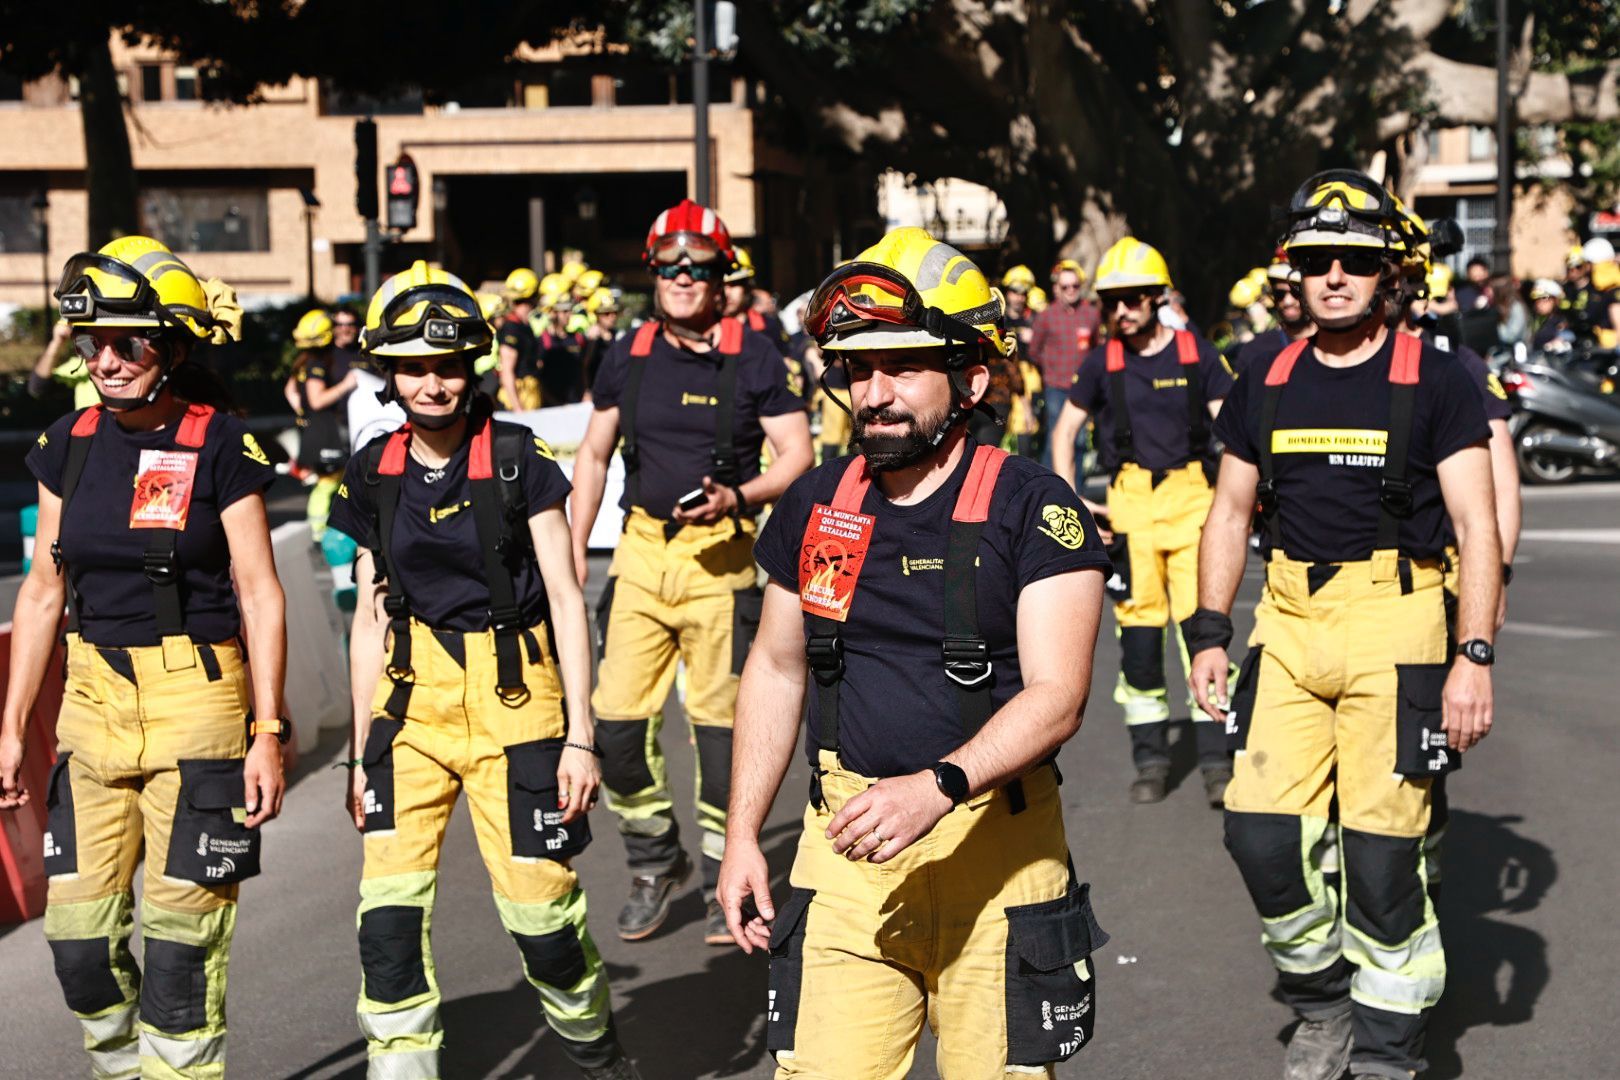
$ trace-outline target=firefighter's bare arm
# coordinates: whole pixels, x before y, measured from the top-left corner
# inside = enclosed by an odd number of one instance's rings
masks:
[[[1035,581],[1020,591],[1017,604],[1018,652],[1024,688],[992,716],[972,739],[944,758],[966,772],[971,796],[997,788],[1032,771],[1078,731],[1091,680],[1091,666],[1103,599],[1103,573],[1095,570],[1078,570]],[[846,803],[826,830],[836,850],[850,858],[885,863],[930,831],[953,806],[937,785],[932,770],[884,779]]]
[[[375,576],[373,554],[367,549],[361,547],[355,566],[357,601],[350,631],[350,670],[352,721],[349,760],[354,761],[362,758],[370,724],[372,701],[384,662],[386,623],[382,605],[386,590],[386,583],[372,581]],[[350,784],[345,796],[346,807],[357,830],[363,831],[365,778],[362,765],[353,765],[350,770]]]
[[[26,742],[27,725],[48,665],[65,601],[65,578],[57,571],[53,559],[46,555],[57,540],[62,501],[42,484],[38,486],[39,511],[36,532],[36,554],[28,574],[18,590],[13,613],[9,671],[3,717],[0,721],[0,811],[26,806],[31,796],[21,785],[20,773]]]
[[[563,824],[568,824],[587,812],[595,801],[603,778],[598,757],[589,748],[595,745],[594,727],[589,708],[591,665],[590,629],[582,592],[571,557],[570,531],[561,500],[530,518],[529,527],[547,599],[567,714],[566,743],[558,766],[559,792],[564,812]]]
[[[1489,424],[1491,431],[1489,447],[1496,504],[1496,517],[1503,565],[1511,565],[1515,557],[1522,520],[1522,502],[1516,453],[1513,439],[1506,420],[1491,420]],[[1496,629],[1500,629],[1505,619],[1507,590],[1503,588],[1497,610]]]
[[[503,344],[499,348],[498,381],[508,409],[518,409],[520,401],[516,386],[516,371],[519,355],[517,348],[511,345]]]
[[[619,426],[619,408],[613,407],[592,412],[583,440],[576,453],[570,499],[570,513],[573,555],[577,580],[582,589],[587,579],[586,555],[589,537],[600,509],[606,484],[608,465],[618,440]]]
[[[1077,406],[1071,401],[1066,401],[1050,436],[1052,453],[1053,471],[1075,489],[1077,481],[1074,447],[1079,434],[1089,416],[1087,411]]]
[[[1229,616],[1244,570],[1250,524],[1260,475],[1256,466],[1227,453],[1222,459],[1213,501],[1200,539],[1198,575],[1198,607]],[[1211,717],[1222,722],[1228,695],[1228,660],[1225,648],[1204,648],[1191,658],[1190,686],[1200,707]]]
[[[775,913],[769,890],[769,871],[759,845],[759,833],[788,768],[797,738],[804,700],[807,673],[802,616],[797,595],[775,582],[767,584],[760,624],[741,678],[734,722],[731,791],[725,854],[716,891],[733,937],[747,952],[769,945],[769,924]],[[742,905],[752,898],[760,916],[743,923]]]
[[[1457,641],[1493,640],[1500,597],[1502,562],[1490,456],[1485,442],[1458,451],[1438,464],[1437,471],[1443,497],[1457,535],[1461,562],[1458,586]],[[1457,656],[1444,691],[1444,727],[1451,745],[1463,752],[1488,735],[1493,721],[1493,697],[1490,668]]]
[[[252,700],[256,716],[265,719],[285,716],[282,697],[286,666],[285,598],[276,572],[263,496],[255,494],[241,498],[223,510],[220,517],[228,546],[242,618],[247,655],[251,657]],[[244,765],[248,817],[245,824],[252,829],[279,814],[285,785],[280,741],[276,735],[267,733],[254,737]]]

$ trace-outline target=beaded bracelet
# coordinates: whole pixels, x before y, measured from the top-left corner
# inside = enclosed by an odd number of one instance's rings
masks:
[[[595,746],[569,741],[565,741],[564,746],[585,751],[599,758],[603,756],[603,752]]]

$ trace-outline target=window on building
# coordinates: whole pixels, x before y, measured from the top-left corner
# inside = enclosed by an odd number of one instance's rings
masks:
[[[671,104],[672,99],[671,77],[668,72],[655,69],[624,70],[614,77],[615,95],[614,103],[618,106],[659,106]]]
[[[564,66],[559,66],[548,73],[547,80],[549,107],[588,106],[593,104],[592,89],[592,72],[585,68]]]
[[[145,63],[138,66],[142,102],[157,102],[163,99],[162,65],[157,63]]]
[[[193,66],[178,66],[174,69],[175,87],[175,100],[182,101],[194,101],[199,99],[199,82],[198,69]]]
[[[23,83],[20,78],[8,72],[0,71],[0,102],[19,102],[23,100]]]
[[[1438,160],[1440,153],[1440,132],[1436,129],[1430,128],[1424,133],[1427,156],[1430,161]]]
[[[0,194],[0,254],[41,253],[41,236],[34,219],[34,203],[38,193],[13,191]]]
[[[234,188],[175,188],[156,187],[143,190],[139,199],[144,230],[178,252],[269,251],[268,191],[264,189]]]
[[[1495,134],[1490,128],[1481,126],[1470,126],[1469,131],[1469,161],[1485,161],[1494,159],[1496,152],[1496,145]]]

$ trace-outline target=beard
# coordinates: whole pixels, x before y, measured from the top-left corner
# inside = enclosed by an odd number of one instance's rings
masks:
[[[948,425],[949,409],[941,409],[937,413],[922,417],[892,409],[871,410],[862,408],[854,418],[854,440],[867,460],[869,468],[875,472],[898,470],[917,463],[937,448],[937,441]],[[869,435],[866,428],[871,423],[906,424],[906,431],[897,435]]]

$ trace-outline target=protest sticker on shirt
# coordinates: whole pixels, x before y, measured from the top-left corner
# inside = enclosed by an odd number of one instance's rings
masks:
[[[842,622],[847,620],[851,601],[872,535],[875,520],[872,516],[818,504],[813,507],[804,536],[799,577],[801,608],[805,612]]]
[[[141,450],[129,522],[129,528],[166,528],[180,530],[185,528],[194,486],[196,469],[199,455],[194,452],[155,450]]]

